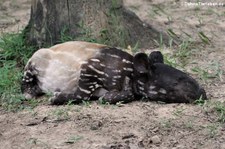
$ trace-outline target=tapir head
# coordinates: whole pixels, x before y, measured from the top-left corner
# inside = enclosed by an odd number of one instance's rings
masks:
[[[187,74],[179,70],[167,65],[163,63],[163,55],[158,51],[150,53],[149,57],[144,53],[139,53],[134,56],[134,90],[135,94],[139,95],[153,101],[162,101],[168,103],[191,103],[196,100],[201,98],[203,99],[207,99],[206,94],[203,88],[198,84],[196,80],[195,80]]]

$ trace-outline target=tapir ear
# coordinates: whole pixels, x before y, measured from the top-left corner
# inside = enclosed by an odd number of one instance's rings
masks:
[[[164,63],[164,61],[162,53],[159,51],[154,51],[150,53],[149,58],[150,64],[159,63]]]
[[[137,53],[134,57],[134,67],[135,71],[137,71],[139,73],[148,73],[149,69],[149,61],[148,56],[144,53]]]

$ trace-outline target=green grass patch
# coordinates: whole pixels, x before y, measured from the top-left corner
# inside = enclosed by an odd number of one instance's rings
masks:
[[[28,59],[34,51],[34,47],[26,46],[23,37],[23,33],[17,33],[15,34],[5,34],[1,37],[0,38],[0,87],[0,106],[9,111],[17,111],[17,110],[25,108],[25,107],[26,106],[22,105],[23,100],[23,97],[20,90],[20,83],[22,75],[22,70]]]
[[[196,104],[200,106],[204,109],[206,113],[216,113],[216,121],[220,122],[221,123],[225,123],[225,102],[218,101],[206,100],[198,99],[200,100],[196,100],[195,104]]]

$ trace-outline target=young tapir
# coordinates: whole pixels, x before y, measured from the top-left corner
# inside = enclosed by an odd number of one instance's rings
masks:
[[[63,104],[71,100],[77,104],[83,100],[88,100],[94,96],[103,98],[106,102],[113,103],[120,102],[129,102],[137,99],[136,96],[148,98],[150,100],[159,100],[167,102],[192,102],[201,96],[205,97],[205,91],[199,86],[197,82],[186,74],[176,69],[163,64],[163,58],[160,52],[153,52],[149,58],[144,53],[140,53],[134,56],[134,57],[126,52],[115,48],[104,45],[78,41],[71,41],[48,48],[39,50],[33,54],[26,65],[21,88],[26,99],[35,98],[44,93],[54,93],[54,96],[50,100],[51,104]]]
[[[121,50],[104,45],[78,41],[72,41],[56,45],[50,48],[42,49],[35,52],[26,65],[21,88],[23,93],[27,99],[34,98],[44,93],[54,93],[54,96],[50,100],[51,104],[63,104],[72,99],[75,102],[80,102],[83,100],[88,100],[93,96],[103,96],[106,101],[110,103],[115,103],[119,101],[128,102],[135,99],[132,92],[131,78],[133,73],[133,56]]]
[[[194,79],[187,74],[179,70],[165,64],[164,65],[163,55],[158,51],[154,51],[148,56],[143,53],[139,53],[134,56],[134,68],[133,89],[135,94],[141,96],[139,97],[144,97],[152,101],[162,101],[168,103],[191,103],[200,98],[205,100],[207,99],[205,91]]]

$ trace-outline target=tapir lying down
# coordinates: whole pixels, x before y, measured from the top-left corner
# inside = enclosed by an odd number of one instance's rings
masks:
[[[207,99],[204,89],[191,77],[187,74],[163,63],[163,57],[160,51],[153,52],[148,56],[143,53],[139,53],[133,56],[126,52],[116,48],[94,43],[78,41],[72,41],[56,45],[52,47],[36,51],[25,66],[21,89],[26,99],[35,98],[45,93],[54,93],[54,96],[50,98],[50,103],[56,105],[63,104],[69,101],[69,100],[78,103],[84,100],[89,100],[95,97],[101,97],[105,101],[113,104],[117,102],[128,102],[142,98],[145,98],[151,101],[162,101],[168,103],[191,103],[200,98]]]

